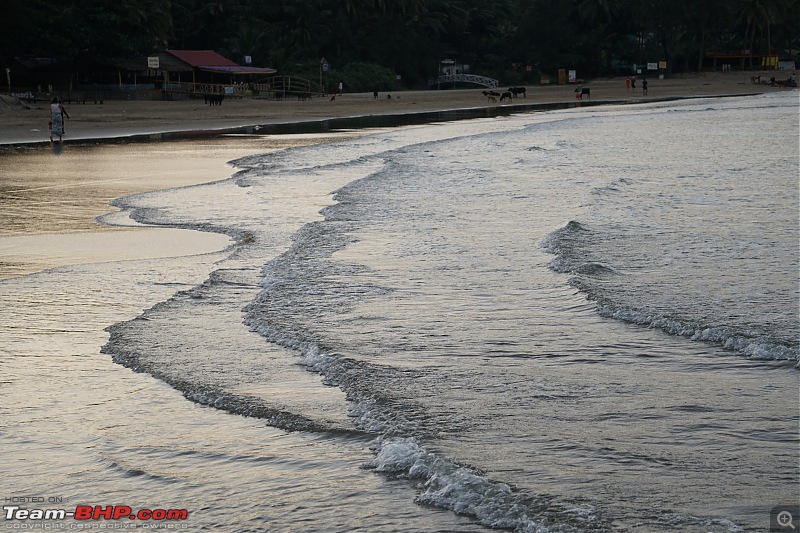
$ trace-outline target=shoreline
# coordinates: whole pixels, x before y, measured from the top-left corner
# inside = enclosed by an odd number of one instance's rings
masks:
[[[0,150],[0,199],[5,207],[0,213],[0,281],[56,268],[90,263],[161,258],[216,253],[234,244],[229,235],[180,228],[142,225],[134,221],[112,204],[113,200],[130,195],[197,185],[230,178],[237,170],[228,162],[243,156],[311,142],[307,139],[259,139],[230,136],[216,140],[166,141],[156,144],[133,143],[113,144],[72,143],[50,148],[44,144]],[[99,216],[111,223],[100,222]]]
[[[71,119],[66,120],[64,143],[124,141],[140,142],[219,135],[233,133],[267,134],[328,132],[335,129],[387,127],[436,121],[498,116],[527,112],[578,106],[631,104],[693,98],[744,96],[786,89],[751,83],[751,72],[732,72],[685,75],[663,79],[649,78],[649,95],[643,95],[640,85],[635,92],[626,90],[624,77],[594,80],[582,85],[591,89],[591,96],[576,99],[575,85],[548,85],[530,86],[525,97],[519,97],[509,102],[491,102],[482,93],[486,88],[456,89],[381,93],[377,99],[370,93],[345,93],[334,98],[320,97],[305,101],[246,98],[225,100],[222,106],[207,106],[200,100],[154,101],[109,101],[102,104],[68,104]],[[49,142],[49,105],[43,102],[24,106],[5,97],[0,103],[0,147],[36,145]]]
[[[0,216],[1,280],[70,265],[126,259],[167,257],[174,234],[143,226],[108,226],[95,219],[116,210],[109,202],[122,196],[228,179],[236,171],[228,162],[241,156],[303,144],[312,144],[351,134],[346,131],[468,119],[583,106],[621,105],[695,98],[717,98],[760,94],[782,89],[750,84],[749,73],[727,73],[651,81],[649,95],[625,91],[625,77],[585,83],[593,91],[590,98],[576,99],[574,85],[530,87],[525,98],[519,97],[511,103],[492,103],[477,89],[402,92],[384,99],[366,93],[337,95],[335,100],[323,98],[307,101],[240,99],[211,107],[194,100],[172,101],[120,101],[70,106],[63,151],[58,143],[50,149],[47,128],[49,105],[43,104],[25,107],[0,98],[0,166],[5,167],[0,179],[0,196],[7,207]],[[211,252],[231,243],[210,235],[195,237],[196,249],[183,249],[184,254]],[[130,251],[124,258],[117,255],[119,239],[128,240]],[[138,238],[138,232],[151,232],[152,242]],[[69,235],[70,246],[57,246],[58,240]]]

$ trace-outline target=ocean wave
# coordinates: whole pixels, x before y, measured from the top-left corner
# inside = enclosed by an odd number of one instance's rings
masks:
[[[570,221],[567,225],[550,233],[538,244],[542,249],[557,256],[549,264],[549,268],[557,273],[580,274],[590,276],[602,276],[618,273],[611,266],[595,261],[586,261],[584,255],[572,253],[590,236],[591,232],[587,226],[577,221]]]
[[[748,335],[733,328],[722,326],[705,326],[691,323],[673,317],[650,313],[645,311],[618,306],[608,301],[597,302],[597,309],[600,315],[629,323],[660,330],[671,335],[686,337],[692,340],[713,343],[719,345],[725,349],[737,352],[752,359],[763,360],[778,360],[795,361],[800,369],[800,349],[796,346],[791,346],[766,338]]]
[[[575,243],[579,236],[589,231],[584,225],[577,221],[569,221],[564,227],[555,230],[546,236],[540,241],[539,246],[545,250],[555,255],[564,255],[564,252]]]
[[[266,420],[269,425],[289,431],[327,432],[332,431],[343,431],[341,427],[335,426],[322,420],[315,420],[270,404],[263,399],[229,392],[221,388],[197,382],[186,376],[177,376],[170,372],[161,370],[157,364],[151,362],[136,350],[131,348],[125,337],[138,321],[148,321],[145,315],[132,321],[118,324],[109,328],[112,337],[100,352],[111,355],[113,361],[136,372],[146,373],[166,383],[182,393],[184,397],[196,403],[240,415]]]
[[[376,454],[374,460],[366,466],[381,473],[416,481],[420,491],[416,499],[420,503],[450,510],[458,514],[474,517],[481,525],[496,529],[507,529],[522,533],[604,531],[608,529],[593,507],[587,504],[566,506],[555,502],[545,496],[532,497],[515,490],[507,484],[493,480],[483,473],[469,466],[461,465],[427,450],[414,438],[384,438],[376,441],[373,450]]]
[[[384,475],[405,479],[415,483],[418,489],[417,502],[471,517],[484,526],[527,533],[607,531],[608,527],[591,505],[585,503],[566,505],[552,502],[549,497],[527,495],[515,490],[507,484],[493,480],[478,470],[455,462],[425,449],[421,443],[437,437],[440,426],[427,410],[407,397],[399,397],[393,393],[394,385],[414,378],[413,371],[356,360],[334,353],[283,324],[271,320],[257,300],[246,308],[246,323],[255,331],[271,342],[297,352],[299,362],[322,377],[323,384],[342,389],[351,405],[348,414],[356,431],[378,436],[372,448],[375,458],[365,466]],[[280,283],[268,278],[264,282],[265,296],[271,287],[279,288]]]
[[[761,335],[723,324],[703,324],[680,316],[679,312],[652,311],[619,303],[614,296],[614,291],[599,281],[612,275],[624,278],[615,268],[593,259],[587,251],[598,237],[586,224],[574,220],[549,234],[539,243],[541,248],[555,256],[548,265],[554,272],[571,275],[570,284],[587,295],[588,299],[595,301],[597,312],[602,316],[662,331],[671,335],[684,337],[694,341],[712,343],[755,360],[794,361],[800,369],[800,346],[766,335]]]

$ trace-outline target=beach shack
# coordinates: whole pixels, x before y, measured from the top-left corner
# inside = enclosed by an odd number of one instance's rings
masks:
[[[174,99],[193,96],[197,93],[239,95],[269,88],[276,69],[240,65],[214,51],[208,50],[166,50],[147,57],[122,59],[78,60],[46,58],[15,58],[15,62],[8,71],[9,92],[24,94],[27,99],[49,99],[52,94],[69,101],[116,99]]]
[[[161,87],[166,95],[171,98],[179,94],[241,94],[269,85],[269,79],[276,73],[275,69],[264,67],[255,67],[247,65],[240,65],[212,50],[166,50],[158,54],[148,57],[146,77]]]

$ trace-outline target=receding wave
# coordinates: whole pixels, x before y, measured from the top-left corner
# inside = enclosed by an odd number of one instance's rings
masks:
[[[611,275],[624,280],[625,276],[612,267],[596,260],[588,250],[599,237],[587,224],[571,220],[567,225],[552,232],[541,241],[540,247],[556,256],[549,264],[552,271],[571,275],[570,284],[586,294],[589,299],[596,302],[596,309],[600,315],[629,323],[660,330],[672,335],[685,337],[694,341],[714,343],[726,349],[756,360],[779,360],[796,361],[800,369],[800,346],[770,336],[746,331],[739,327],[718,323],[702,323],[687,317],[678,309],[667,312],[654,311],[620,303],[615,297],[614,287],[602,282]]]
[[[340,431],[344,428],[331,425],[319,420],[314,420],[297,413],[293,413],[270,404],[261,398],[230,392],[220,387],[200,382],[191,375],[169,371],[172,367],[159,364],[158,358],[151,360],[146,356],[131,335],[132,331],[137,331],[148,319],[146,314],[132,321],[118,324],[107,328],[111,335],[109,342],[102,348],[102,352],[111,355],[113,361],[137,372],[146,373],[168,384],[182,393],[184,397],[194,402],[232,413],[266,420],[269,425],[291,431],[308,431],[312,432],[331,431]]]
[[[298,350],[302,364],[321,375],[325,384],[342,388],[353,405],[350,412],[354,426],[359,430],[378,436],[372,447],[375,457],[366,467],[382,474],[415,482],[420,492],[415,500],[419,503],[441,508],[472,517],[481,524],[492,528],[513,530],[519,533],[606,531],[609,527],[590,504],[566,506],[552,502],[549,497],[523,494],[504,483],[494,480],[477,470],[430,451],[420,444],[420,439],[435,437],[436,426],[412,415],[416,411],[407,398],[399,401],[375,386],[375,382],[387,384],[394,380],[388,375],[398,371],[388,367],[357,361],[328,352],[313,344],[277,330],[261,320],[250,317],[253,328],[271,341]],[[258,314],[258,306],[249,306],[249,312]],[[408,369],[401,372],[408,379]]]
[[[245,309],[245,323],[271,343],[290,349],[307,369],[321,375],[323,384],[343,389],[350,404],[349,416],[355,430],[377,436],[373,449],[375,457],[366,467],[389,476],[406,479],[418,486],[418,503],[453,511],[471,517],[484,526],[526,532],[609,530],[608,526],[592,506],[584,503],[570,505],[554,502],[555,498],[525,494],[470,467],[427,449],[423,443],[436,438],[443,428],[452,430],[454,422],[448,414],[434,412],[408,395],[408,381],[417,379],[424,369],[396,368],[375,358],[375,362],[362,360],[341,352],[353,339],[335,340],[335,328],[325,326],[329,318],[350,312],[353,303],[388,294],[391,289],[359,282],[364,267],[331,257],[353,241],[351,234],[359,214],[359,206],[347,203],[349,185],[337,194],[338,203],[324,210],[326,222],[309,223],[294,235],[291,248],[267,263],[262,271],[262,291]]]

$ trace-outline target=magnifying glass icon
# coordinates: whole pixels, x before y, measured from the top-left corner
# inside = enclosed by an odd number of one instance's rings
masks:
[[[796,529],[792,522],[793,522],[793,517],[791,513],[787,511],[781,511],[777,516],[777,523],[782,527],[789,527],[793,530]]]

